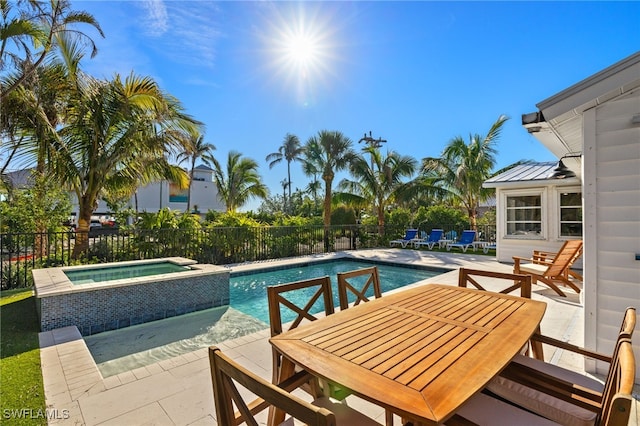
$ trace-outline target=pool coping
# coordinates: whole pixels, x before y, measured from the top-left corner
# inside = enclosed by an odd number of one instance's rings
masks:
[[[197,276],[203,273],[228,272],[227,268],[210,264],[199,264],[195,260],[179,257],[167,257],[169,258],[148,259],[136,261],[110,262],[112,263],[83,265],[36,269],[32,271],[35,283],[34,288],[36,298],[54,297],[59,295],[101,290],[105,288],[114,288],[175,279],[177,277],[186,277]],[[158,263],[167,262],[182,266],[189,266],[191,270],[163,274],[92,283],[80,284],[75,284],[66,276],[65,271],[84,270],[116,264],[123,266]]]

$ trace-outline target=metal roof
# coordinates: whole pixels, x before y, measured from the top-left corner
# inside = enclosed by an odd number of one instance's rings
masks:
[[[518,183],[533,183],[575,184],[579,184],[580,180],[573,178],[560,181],[556,179],[547,179],[548,176],[558,164],[557,162],[533,162],[516,166],[509,170],[485,181],[483,187],[494,187],[512,185]]]

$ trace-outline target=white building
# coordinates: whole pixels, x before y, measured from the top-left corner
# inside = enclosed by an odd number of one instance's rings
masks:
[[[159,181],[139,188],[129,201],[127,207],[135,210],[137,201],[137,211],[154,213],[164,208],[185,212],[187,205],[187,189],[180,189],[175,185],[167,181]],[[227,210],[224,204],[219,198],[216,185],[213,181],[213,170],[206,166],[200,165],[195,167],[191,191],[190,211],[196,210],[204,217],[208,210],[221,211]],[[111,215],[110,209],[103,200],[99,200],[97,208],[92,216],[103,220]],[[71,193],[72,215],[76,217],[79,215],[79,205],[74,193]]]
[[[497,188],[498,259],[509,262],[513,255],[530,256],[533,249],[557,250],[564,239],[575,238],[572,227],[582,215],[582,236],[584,243],[584,288],[582,294],[584,306],[584,334],[586,347],[604,353],[611,353],[626,306],[634,306],[640,310],[640,51],[537,104],[538,111],[522,116],[523,126],[572,170],[576,175],[567,179],[548,179],[547,175],[556,164],[550,163],[533,165],[528,176],[524,168],[513,169],[511,177],[506,173],[486,182],[487,186]],[[587,371],[607,372],[608,364],[587,360]],[[634,346],[636,358],[640,360],[640,347],[635,338]],[[579,211],[575,202],[579,193],[582,200]]]

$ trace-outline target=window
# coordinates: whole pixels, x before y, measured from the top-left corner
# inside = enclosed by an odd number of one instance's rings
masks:
[[[507,196],[506,201],[506,232],[508,236],[520,236],[539,237],[542,233],[542,216],[541,195],[524,195],[520,196]]]
[[[560,208],[560,237],[582,237],[582,201],[581,192],[575,192],[573,193],[560,193],[560,200],[559,204]]]

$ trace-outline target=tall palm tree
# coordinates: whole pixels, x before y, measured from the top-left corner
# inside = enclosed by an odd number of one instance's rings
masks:
[[[329,250],[329,229],[331,217],[332,195],[332,187],[336,172],[346,169],[355,156],[355,152],[352,149],[352,141],[339,131],[334,131],[322,130],[315,136],[309,138],[304,148],[304,160],[305,164],[304,168],[306,172],[315,170],[320,174],[325,185],[325,191],[323,207],[323,221],[325,229],[325,249]]]
[[[292,161],[297,161],[302,160],[304,150],[300,143],[299,138],[295,135],[287,133],[284,138],[282,146],[281,145],[278,151],[267,155],[266,160],[269,164],[270,169],[277,164],[284,160],[287,162],[287,182],[289,182],[289,192],[288,190],[289,205],[291,198],[291,180],[290,165]],[[287,204],[285,199],[285,201],[285,207]]]
[[[444,149],[441,158],[426,157],[422,161],[422,172],[428,175],[437,175],[441,177],[440,184],[451,200],[460,204],[466,209],[472,228],[476,230],[477,222],[477,210],[480,203],[487,200],[493,193],[492,189],[483,188],[483,182],[489,178],[495,165],[495,156],[497,152],[495,146],[499,138],[503,125],[509,118],[502,114],[492,125],[485,137],[479,134],[471,135],[467,144],[461,136],[453,138]]]
[[[227,212],[234,212],[239,208],[246,204],[249,200],[255,197],[264,198],[268,197],[268,190],[262,181],[258,171],[258,163],[254,160],[250,158],[243,158],[241,153],[234,151],[230,151],[228,155],[226,171],[215,158],[213,159],[214,169],[214,180],[217,186],[219,196],[226,206]]]
[[[57,144],[52,147],[53,158],[52,165],[54,175],[75,192],[79,205],[78,232],[73,256],[78,256],[88,248],[87,234],[91,217],[103,189],[133,187],[132,183],[146,183],[159,179],[166,179],[187,188],[188,175],[181,167],[169,164],[168,158],[174,150],[182,149],[186,135],[197,131],[200,124],[184,113],[179,101],[162,91],[153,79],[130,74],[124,81],[118,74],[112,80],[102,81],[86,77],[78,80],[77,89],[71,97],[66,112],[66,121],[58,132]]]
[[[354,179],[343,179],[337,187],[344,192],[335,195],[338,200],[364,207],[373,205],[378,219],[379,233],[383,232],[385,220],[384,214],[386,206],[403,196],[405,185],[402,178],[411,178],[417,166],[417,162],[413,157],[401,155],[392,151],[383,156],[378,148],[368,146],[364,151],[370,155],[370,162],[360,155],[355,156],[350,165],[349,170]]]
[[[196,160],[200,159],[203,164],[209,166],[213,165],[214,158],[212,152],[217,148],[212,144],[204,142],[204,135],[198,133],[191,136],[188,143],[185,146],[185,151],[181,152],[177,157],[178,164],[185,159],[190,161],[188,193],[186,211],[189,212],[191,204],[191,190]]]
[[[98,31],[99,35],[104,37],[104,33],[95,18],[87,12],[72,10],[70,0],[49,0],[47,1],[30,1],[20,2],[14,5],[7,1],[0,1],[0,64],[13,63],[17,72],[16,78],[8,85],[3,83],[0,89],[0,99],[4,98],[7,94],[14,90],[44,62],[50,52],[54,51],[60,47],[57,43],[60,37],[72,37],[91,47],[91,57],[95,56],[97,49],[92,39],[77,28],[77,24],[86,24]],[[16,47],[8,48],[10,42]]]

